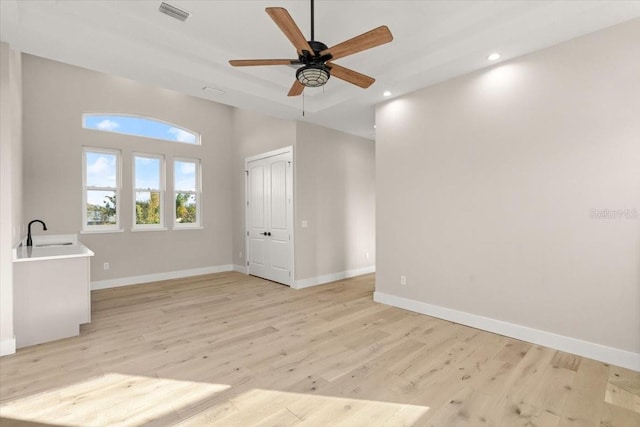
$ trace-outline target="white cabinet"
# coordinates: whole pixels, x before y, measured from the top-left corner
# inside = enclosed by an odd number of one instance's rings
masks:
[[[82,255],[52,256],[48,253],[41,257],[33,256],[39,252],[34,248],[30,258],[22,258],[14,259],[13,267],[14,281],[14,328],[17,348],[29,346],[63,338],[79,335],[79,325],[91,322],[90,283],[90,256],[94,254],[80,244],[76,243],[76,249],[82,250]]]
[[[91,322],[89,279],[89,257],[55,259],[18,263],[14,263],[14,311],[16,344],[18,348],[54,340],[79,335],[79,324]]]

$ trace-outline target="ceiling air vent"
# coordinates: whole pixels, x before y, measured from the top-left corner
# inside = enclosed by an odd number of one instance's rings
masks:
[[[167,3],[166,2],[162,2],[159,8],[159,11],[167,15],[184,22],[190,15],[190,13],[177,7]]]

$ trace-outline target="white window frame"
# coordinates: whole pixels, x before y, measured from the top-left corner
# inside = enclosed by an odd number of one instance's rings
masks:
[[[131,157],[132,161],[132,200],[133,204],[132,215],[132,231],[159,231],[166,230],[165,221],[165,188],[166,190],[165,175],[166,166],[165,161],[165,156],[161,154],[157,154],[134,152]],[[154,159],[160,160],[160,188],[158,190],[160,194],[160,224],[136,224],[137,217],[136,212],[137,201],[136,199],[138,191],[151,191],[150,189],[140,188],[136,188],[136,171],[135,164],[136,157]]]
[[[173,218],[173,230],[196,229],[203,228],[202,215],[202,185],[201,172],[202,174],[201,160],[196,158],[174,157],[173,160],[173,180],[172,184],[173,190],[172,206]],[[176,198],[178,193],[190,193],[196,195],[196,222],[184,224],[177,222],[176,205]],[[196,191],[181,191],[177,190],[175,185],[176,169],[176,162],[186,162],[195,163],[196,167],[195,177],[196,179]]]
[[[120,150],[89,147],[83,147],[82,152],[82,224],[81,233],[99,233],[122,232],[120,217],[122,201],[121,195],[122,179],[122,156]],[[101,153],[116,156],[116,188],[109,187],[87,186],[87,152],[95,153]],[[87,195],[88,191],[114,191],[116,200],[115,212],[116,223],[112,225],[88,225],[87,210]]]

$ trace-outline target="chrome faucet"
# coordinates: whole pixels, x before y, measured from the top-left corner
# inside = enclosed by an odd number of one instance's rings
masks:
[[[28,223],[28,235],[26,245],[28,246],[32,246],[31,226],[33,223],[38,222],[42,224],[44,232],[45,231],[47,230],[46,224],[43,221],[39,220],[34,220]]]

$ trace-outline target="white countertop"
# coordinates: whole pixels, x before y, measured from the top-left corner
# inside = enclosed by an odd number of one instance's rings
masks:
[[[13,262],[38,261],[52,259],[59,259],[81,257],[89,257],[95,255],[91,250],[78,241],[77,235],[48,235],[44,236],[32,236],[33,246],[26,246],[26,239],[21,242],[17,247],[13,249]],[[63,245],[63,243],[72,243],[68,244]]]

